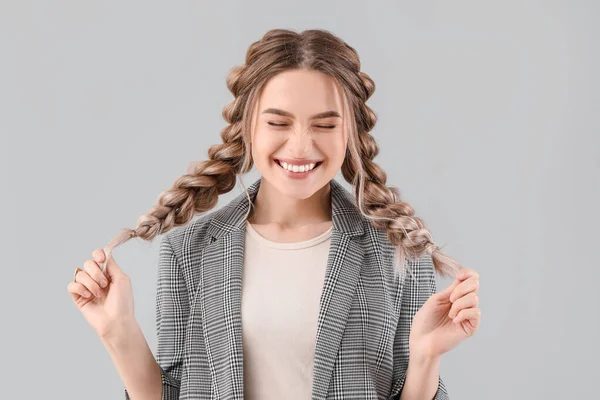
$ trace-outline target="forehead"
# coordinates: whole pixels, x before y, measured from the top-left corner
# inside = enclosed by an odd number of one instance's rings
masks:
[[[281,72],[270,79],[266,84],[259,99],[259,111],[269,108],[279,108],[291,112],[298,117],[307,117],[320,112],[332,110],[338,111],[342,116],[343,112],[343,106],[340,88],[334,78],[319,71],[298,69]]]

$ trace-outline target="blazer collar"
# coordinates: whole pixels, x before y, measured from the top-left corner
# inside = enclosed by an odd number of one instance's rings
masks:
[[[201,278],[194,297],[193,309],[191,323],[191,332],[202,330],[211,373],[213,392],[219,399],[223,397],[243,400],[243,362],[241,304],[243,257],[245,240],[246,216],[249,205],[247,194],[243,193],[214,213],[207,230],[210,239],[201,256]],[[332,232],[326,267],[325,278],[320,300],[313,371],[312,399],[326,399],[332,373],[352,303],[363,261],[364,249],[359,239],[364,231],[364,218],[356,207],[352,195],[333,179],[331,180]],[[261,182],[260,178],[248,188],[250,199],[254,200]]]

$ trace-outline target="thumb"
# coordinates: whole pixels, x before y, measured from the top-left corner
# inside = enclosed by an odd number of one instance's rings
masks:
[[[106,274],[110,279],[112,281],[116,281],[123,273],[121,269],[114,259],[112,255],[113,254],[110,254],[107,261],[106,268]]]

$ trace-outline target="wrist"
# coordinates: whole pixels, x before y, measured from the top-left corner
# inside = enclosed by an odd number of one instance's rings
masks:
[[[141,332],[141,328],[135,318],[126,318],[121,320],[115,321],[111,324],[111,328],[99,334],[101,341],[106,345],[113,347],[118,347],[125,346]]]
[[[410,349],[409,356],[409,365],[412,365],[426,367],[434,365],[439,364],[441,360],[441,355],[432,354],[426,351],[422,351]]]

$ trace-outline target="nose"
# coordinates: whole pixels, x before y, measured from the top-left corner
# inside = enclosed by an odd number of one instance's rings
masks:
[[[310,152],[312,144],[312,138],[309,129],[304,130],[300,127],[299,129],[294,129],[294,133],[289,140],[289,153],[292,158],[308,158],[307,156]]]

